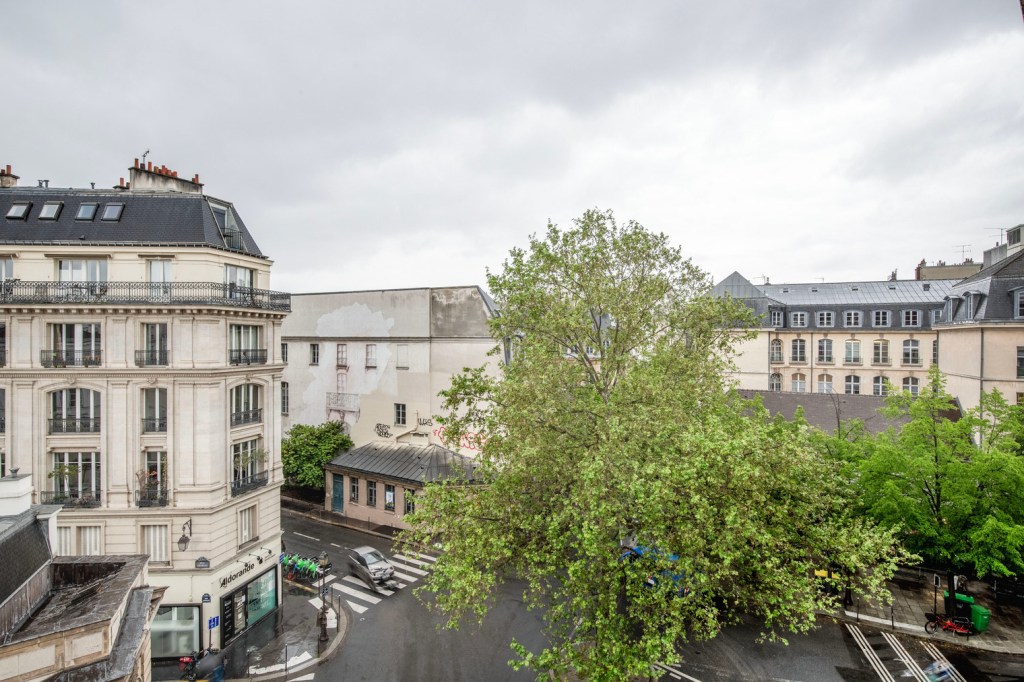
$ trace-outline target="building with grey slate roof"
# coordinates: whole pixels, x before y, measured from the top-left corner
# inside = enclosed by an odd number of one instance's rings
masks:
[[[333,511],[369,527],[409,528],[403,517],[415,509],[415,494],[428,483],[452,479],[472,483],[477,462],[473,458],[461,455],[436,444],[425,445],[379,442],[353,448],[339,455],[325,466],[327,477],[327,498]]]
[[[198,176],[182,177],[168,168],[136,160],[125,179],[106,189],[21,185],[9,165],[0,170],[0,503],[25,489],[34,502],[63,506],[51,543],[58,557],[146,554],[153,584],[167,588],[166,599],[153,625],[154,657],[176,657],[207,645],[223,647],[280,604],[280,581],[275,562],[256,561],[280,552],[279,514],[282,359],[279,352],[281,323],[290,309],[290,295],[270,289],[271,265],[232,202],[206,194]],[[221,618],[219,627],[207,629],[200,616]]]

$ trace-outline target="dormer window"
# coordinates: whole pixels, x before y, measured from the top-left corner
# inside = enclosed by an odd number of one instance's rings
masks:
[[[118,221],[122,215],[124,204],[120,203],[111,203],[105,205],[101,217],[101,221]]]
[[[17,220],[25,220],[31,207],[31,202],[16,202],[10,207],[6,215],[6,219]]]
[[[63,204],[61,201],[49,201],[44,203],[38,216],[40,220],[55,220],[59,217]]]
[[[95,219],[99,204],[95,203],[84,203],[79,206],[75,220],[91,221]]]

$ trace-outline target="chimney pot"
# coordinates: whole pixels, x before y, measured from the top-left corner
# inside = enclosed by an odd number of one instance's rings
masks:
[[[152,162],[150,161],[148,162],[147,163],[147,171],[152,172],[153,168],[152,167]]]
[[[126,182],[126,189],[130,189],[131,184],[130,183],[129,181],[127,184]]]
[[[139,167],[139,160],[140,159],[136,158],[134,160],[134,168],[138,169]]]
[[[178,176],[177,171],[172,171],[172,176],[173,178],[177,178]]]
[[[120,177],[119,180],[119,187],[123,187],[125,182],[123,177]]]
[[[6,166],[6,174],[11,175],[12,173],[11,166],[12,165],[8,164]]]

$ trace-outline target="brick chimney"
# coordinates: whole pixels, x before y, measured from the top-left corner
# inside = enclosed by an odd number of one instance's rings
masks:
[[[5,168],[0,168],[0,188],[8,188],[17,187],[19,176],[12,174],[11,165],[7,164]]]
[[[191,180],[178,177],[177,171],[169,169],[164,165],[154,167],[151,161],[142,166],[136,157],[133,167],[129,168],[129,187],[134,190],[155,190],[202,194],[203,184],[199,182],[199,177],[196,173]]]

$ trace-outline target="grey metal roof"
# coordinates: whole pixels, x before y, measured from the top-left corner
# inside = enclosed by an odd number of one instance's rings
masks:
[[[0,535],[0,551],[12,559],[0,562],[0,604],[11,597],[25,581],[33,575],[51,559],[50,547],[42,526],[37,522],[38,508],[31,508],[16,516],[4,518]]]
[[[792,419],[798,407],[803,408],[805,418],[809,424],[827,432],[834,432],[840,419],[843,422],[854,419],[862,421],[869,432],[880,433],[889,427],[905,423],[906,419],[891,420],[882,415],[880,411],[885,404],[885,397],[870,395],[803,393],[743,389],[738,391],[745,399],[760,397],[764,406],[771,415],[780,415],[787,419]]]
[[[207,246],[235,251],[258,257],[264,257],[234,207],[228,202],[200,194],[143,190],[104,190],[14,187],[0,190],[0,244],[69,244]],[[228,208],[240,233],[240,248],[231,248],[221,234],[210,206],[210,199]],[[56,220],[39,220],[40,209],[46,201],[62,201],[63,206]],[[125,204],[120,219],[116,221],[104,221],[99,219],[104,205],[113,203]],[[26,220],[14,220],[6,217],[11,205],[17,202],[30,202],[31,206]],[[76,220],[79,206],[84,203],[99,203],[100,211],[92,221]]]
[[[328,466],[399,481],[422,484],[459,476],[472,480],[476,461],[435,444],[427,445],[381,442],[354,448],[333,459]]]
[[[756,287],[762,294],[787,306],[808,305],[871,305],[933,303],[941,304],[958,280],[898,280],[894,281],[881,281],[825,283],[769,284]]]

